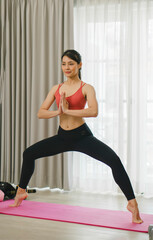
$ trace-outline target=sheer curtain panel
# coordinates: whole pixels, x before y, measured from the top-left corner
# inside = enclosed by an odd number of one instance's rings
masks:
[[[82,69],[83,81],[93,85],[96,89],[99,106],[99,114],[98,118],[86,119],[96,137],[98,138],[114,149],[121,159],[131,179],[135,192],[147,196],[153,196],[153,0],[74,0],[74,40],[75,48],[81,53],[83,60],[83,65]],[[110,169],[106,166],[82,154],[74,153],[73,178],[73,189],[97,192],[107,192],[116,193],[120,192],[113,179]]]
[[[68,48],[73,48],[73,1],[69,0],[1,0],[0,3],[0,46],[1,50],[0,83],[0,87],[2,110],[1,154],[0,171],[0,180],[7,181],[18,184],[19,180],[22,161],[22,154],[25,148],[38,141],[51,136],[56,133],[58,125],[57,119],[41,120],[37,119],[37,113],[42,103],[53,85],[60,83],[63,79],[61,68],[61,56],[64,50]],[[65,159],[64,155],[58,155],[51,158],[42,159],[36,161],[36,166],[35,173],[30,182],[30,186],[44,187],[48,186],[52,188],[56,187],[61,188],[68,189],[71,182],[71,173],[69,170],[69,162]]]

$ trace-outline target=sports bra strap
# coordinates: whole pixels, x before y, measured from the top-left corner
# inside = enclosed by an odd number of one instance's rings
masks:
[[[83,83],[81,80],[81,85],[79,89],[83,89],[81,88],[87,83]],[[59,91],[60,87],[65,83],[62,83],[58,85],[58,87],[57,91]]]
[[[64,84],[62,83],[58,85],[58,87],[57,92],[61,86]]]
[[[81,88],[87,83],[83,83],[81,80]]]

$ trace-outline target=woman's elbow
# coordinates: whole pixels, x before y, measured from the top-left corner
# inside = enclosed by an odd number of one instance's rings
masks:
[[[96,108],[93,112],[93,117],[97,117],[98,115],[98,110]]]
[[[41,117],[39,113],[37,115],[38,119],[41,119]]]
[[[40,120],[42,118],[41,111],[39,110],[37,114],[37,116]]]
[[[98,111],[95,111],[94,113],[94,117],[97,117],[98,115]]]

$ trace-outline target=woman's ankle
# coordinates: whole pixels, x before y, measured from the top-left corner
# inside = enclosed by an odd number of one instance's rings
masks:
[[[27,190],[19,187],[18,186],[17,193],[20,194],[27,192],[25,191]]]
[[[131,205],[136,205],[137,207],[138,204],[136,199],[135,198],[130,200],[127,202]]]

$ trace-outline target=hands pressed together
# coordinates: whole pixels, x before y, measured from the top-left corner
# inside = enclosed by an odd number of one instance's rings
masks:
[[[59,115],[63,114],[64,112],[65,114],[68,109],[69,107],[69,104],[67,100],[66,99],[65,92],[62,92],[59,104]]]

